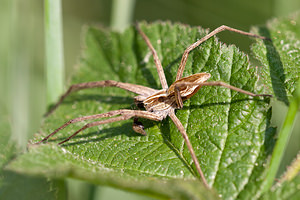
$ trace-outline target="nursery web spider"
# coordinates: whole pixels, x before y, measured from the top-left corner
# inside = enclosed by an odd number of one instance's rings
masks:
[[[78,130],[75,133],[58,144],[62,144],[68,141],[82,131],[90,127],[97,126],[104,124],[134,118],[133,127],[134,131],[143,135],[147,135],[141,122],[138,121],[138,118],[144,118],[156,121],[160,121],[169,116],[172,120],[182,135],[189,150],[193,161],[200,176],[205,186],[209,188],[208,184],[206,180],[187,134],[182,124],[175,114],[175,109],[181,109],[184,101],[190,98],[203,86],[222,86],[254,97],[257,96],[264,96],[271,97],[271,95],[265,94],[255,94],[227,84],[219,81],[209,82],[205,82],[212,76],[208,73],[198,73],[182,78],[183,72],[190,52],[202,43],[218,33],[226,30],[253,37],[264,39],[268,39],[268,38],[235,29],[224,25],[217,28],[201,39],[187,47],[183,54],[176,78],[175,82],[169,87],[166,80],[163,68],[156,52],[147,36],[146,36],[137,23],[136,28],[137,30],[144,40],[152,53],[162,87],[162,89],[158,90],[143,86],[111,80],[81,83],[72,85],[61,97],[55,106],[49,111],[51,112],[72,92],[88,88],[103,87],[118,87],[137,94],[139,95],[134,98],[135,103],[139,106],[143,106],[146,110],[135,110],[123,109],[111,111],[105,113],[75,118],[67,122],[43,139],[36,143],[42,143],[62,129],[71,124],[77,122],[92,119],[109,118],[99,121],[88,123]]]

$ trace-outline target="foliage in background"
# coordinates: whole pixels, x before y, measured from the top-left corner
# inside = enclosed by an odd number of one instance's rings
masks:
[[[299,28],[300,14],[295,14],[289,18],[282,19],[279,21],[275,19],[267,23],[266,27],[261,27],[259,31],[255,30],[272,39],[272,45],[265,44],[265,46],[257,44],[252,47],[256,57],[260,60],[263,65],[263,71],[269,69],[269,76],[262,78],[266,88],[271,89],[278,100],[283,102],[290,107],[289,108],[284,124],[279,132],[277,141],[266,177],[263,192],[267,191],[272,186],[277,174],[287,145],[291,136],[294,123],[296,119],[296,115],[299,108],[299,99],[300,83],[298,84],[300,72],[300,61],[299,56],[300,44],[299,40],[300,36]]]

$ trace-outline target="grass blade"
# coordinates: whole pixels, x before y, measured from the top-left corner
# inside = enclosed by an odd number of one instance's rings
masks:
[[[48,104],[54,103],[63,91],[64,73],[64,66],[63,43],[62,23],[61,4],[61,0],[45,0],[45,29],[46,51],[47,87],[47,98]]]
[[[112,29],[115,30],[121,31],[125,29],[130,23],[132,19],[133,13],[134,12],[135,0],[114,0],[112,4],[112,8],[111,25]]]
[[[296,90],[295,91],[294,96],[290,102],[290,105],[285,120],[281,129],[279,133],[278,137],[272,156],[270,164],[270,166],[266,179],[263,192],[265,192],[269,190],[272,186],[277,174],[281,161],[285,151],[286,146],[292,133],[292,129],[295,121],[297,112],[299,108],[300,100],[300,81],[298,81],[298,85]]]

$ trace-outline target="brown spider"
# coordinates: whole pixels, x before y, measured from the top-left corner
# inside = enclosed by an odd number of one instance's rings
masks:
[[[187,60],[190,51],[194,49],[202,43],[218,33],[222,31],[227,30],[241,34],[262,39],[269,39],[264,37],[225,26],[221,26],[214,30],[204,37],[191,45],[184,51],[177,74],[175,82],[169,86],[168,86],[162,66],[156,52],[148,38],[142,31],[137,23],[136,28],[145,41],[152,53],[162,87],[162,90],[157,90],[144,86],[110,80],[82,83],[72,85],[49,112],[50,113],[72,92],[88,88],[103,87],[118,87],[132,92],[138,94],[134,99],[135,103],[140,107],[144,107],[146,110],[132,110],[126,109],[116,110],[105,113],[81,117],[70,120],[58,128],[46,137],[37,143],[42,143],[62,129],[71,124],[77,122],[91,119],[108,118],[103,120],[89,123],[85,125],[70,136],[58,144],[62,144],[66,142],[82,131],[90,127],[97,126],[108,123],[134,118],[133,127],[134,131],[141,134],[146,135],[142,123],[138,121],[138,118],[144,118],[156,121],[160,121],[169,116],[172,120],[182,135],[189,150],[194,163],[199,174],[205,186],[209,188],[206,180],[187,134],[182,124],[176,116],[174,110],[183,108],[183,101],[184,101],[190,98],[203,86],[222,86],[254,97],[257,96],[266,96],[271,97],[271,95],[265,94],[255,94],[227,84],[219,81],[210,82],[206,82],[210,77],[210,73],[198,73],[182,78],[182,76]]]

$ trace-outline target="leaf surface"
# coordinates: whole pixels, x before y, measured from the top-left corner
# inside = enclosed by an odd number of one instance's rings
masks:
[[[213,199],[217,198],[213,191],[206,191],[200,181],[188,150],[181,135],[168,117],[160,123],[141,119],[146,128],[147,136],[138,135],[131,129],[132,121],[117,122],[87,129],[62,146],[55,145],[88,122],[80,122],[69,126],[50,139],[50,144],[31,147],[28,153],[20,156],[8,167],[12,170],[28,174],[43,175],[57,178],[72,177],[138,192],[161,198],[188,199]],[[260,179],[268,153],[273,144],[272,139],[276,129],[270,128],[270,113],[269,98],[255,98],[221,87],[207,87],[200,88],[196,95],[184,103],[183,109],[177,110],[176,114],[186,129],[207,180],[223,199],[233,199],[249,195],[253,189],[259,187]],[[151,53],[142,39],[132,26],[121,34],[90,27],[86,29],[85,46],[79,68],[72,79],[70,84],[92,81],[107,80],[107,79],[143,85],[157,89],[161,87]],[[212,75],[210,81],[222,81],[242,89],[256,93],[260,93],[265,89],[258,84],[259,77],[254,66],[250,65],[248,56],[241,52],[234,46],[227,46],[219,42],[213,37],[191,52],[183,76],[206,71]],[[76,117],[95,114],[124,108],[135,109],[133,102],[133,94],[117,88],[99,88],[79,91],[70,95],[56,111],[46,119],[41,131],[32,142],[36,142],[53,131],[65,122]],[[152,43],[161,60],[169,85],[174,81],[181,57],[186,47],[207,34],[205,30],[198,28],[193,28],[179,24],[161,23],[148,24],[142,23],[141,27]]]
[[[258,41],[252,48],[256,58],[264,65],[261,68],[262,71],[267,71],[267,73],[262,73],[262,80],[268,93],[273,93],[277,99],[287,104],[288,104],[289,100],[296,88],[296,84],[299,79],[300,73],[300,59],[299,55],[300,47],[300,30],[299,26],[300,20],[299,12],[287,18],[275,19],[271,20],[263,27],[255,28],[253,31],[272,39],[272,42],[264,41]]]
[[[300,174],[293,179],[289,181],[287,181],[282,184],[278,185],[271,189],[263,195],[260,199],[263,200],[273,199],[292,200],[296,200],[300,198]]]

